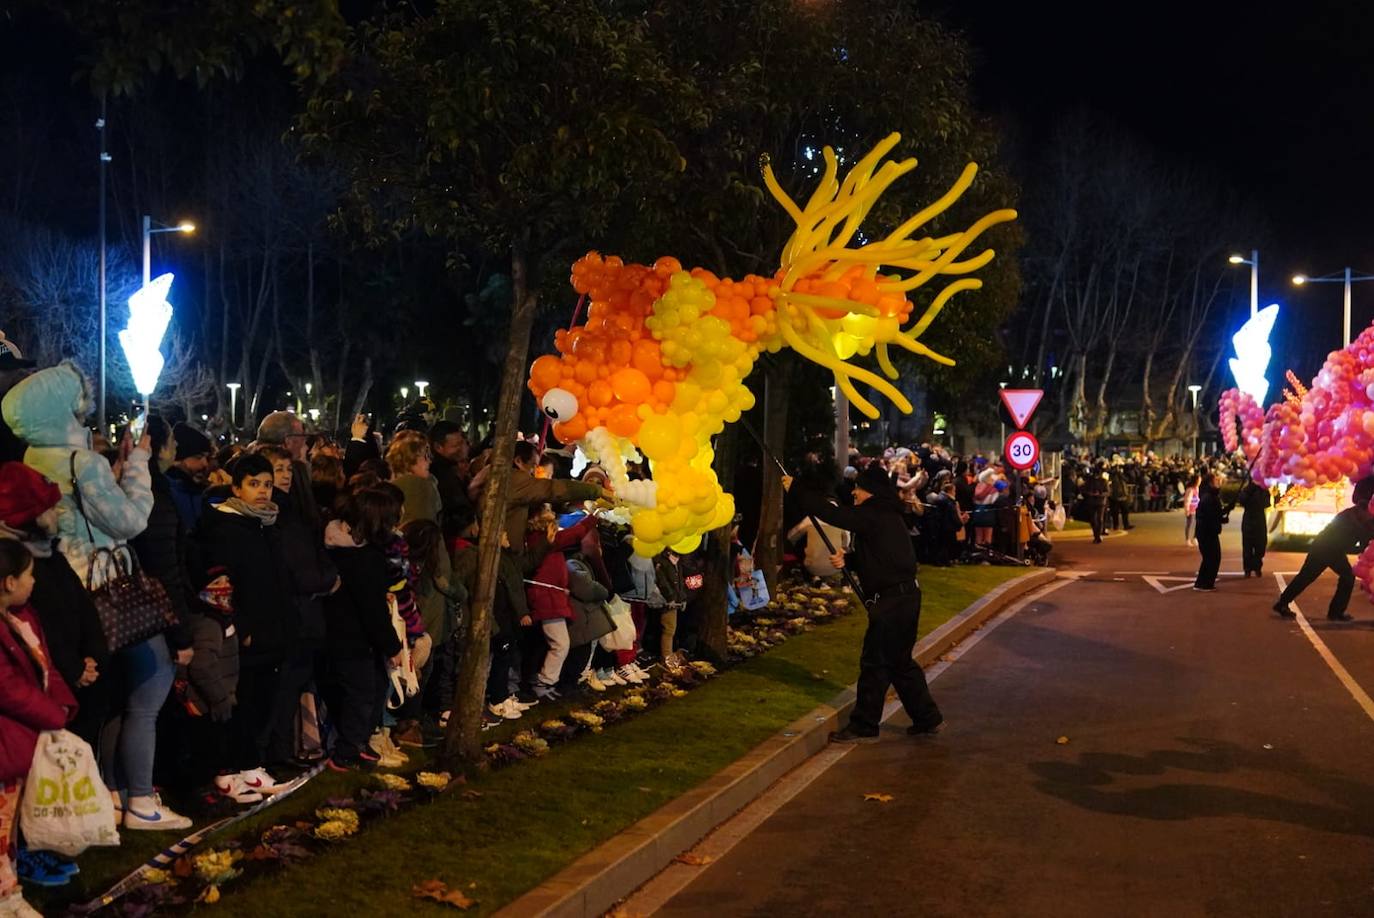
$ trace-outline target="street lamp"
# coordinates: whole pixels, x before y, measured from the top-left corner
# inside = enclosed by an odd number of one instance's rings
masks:
[[[1251,315],[1252,319],[1258,312],[1258,285],[1259,259],[1258,250],[1252,250],[1249,260],[1238,254],[1233,254],[1228,258],[1228,262],[1233,265],[1245,264],[1251,266]]]
[[[236,415],[236,407],[237,393],[241,386],[239,382],[231,382],[226,384],[231,393],[231,409],[229,419],[229,426],[232,433],[234,428]]]
[[[419,391],[420,398],[425,398],[427,389],[430,385],[429,381],[421,380],[417,380],[413,383]]]
[[[1192,400],[1193,428],[1192,436],[1193,442],[1192,450],[1195,460],[1198,456],[1198,396],[1202,386],[1195,384],[1190,384],[1187,388],[1191,395]]]
[[[1291,280],[1294,285],[1301,286],[1309,283],[1340,282],[1344,284],[1343,337],[1343,346],[1348,346],[1351,342],[1351,286],[1353,282],[1358,282],[1374,280],[1374,275],[1353,274],[1351,267],[1345,267],[1343,271],[1319,277],[1312,277],[1302,274],[1294,275]]]
[[[403,385],[400,389],[400,393],[402,401],[408,400],[409,392],[409,388]]]
[[[190,234],[195,231],[195,224],[188,221],[183,221],[175,225],[169,226],[160,224],[155,227],[151,216],[145,214],[142,218],[142,269],[143,285],[147,287],[151,278],[150,268],[151,256],[151,236],[155,234],[173,232]]]

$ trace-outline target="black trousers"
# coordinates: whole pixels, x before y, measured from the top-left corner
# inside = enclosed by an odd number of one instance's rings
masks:
[[[1267,532],[1262,520],[1259,525],[1242,526],[1242,544],[1243,570],[1247,572],[1253,571],[1257,574],[1262,573],[1263,560],[1267,549]]]
[[[1220,534],[1205,534],[1197,533],[1196,537],[1197,545],[1201,556],[1201,560],[1194,586],[1202,588],[1214,588],[1221,561]]]
[[[1129,520],[1131,501],[1127,498],[1112,498],[1110,502],[1111,510],[1111,521],[1113,529],[1125,529],[1131,525]]]
[[[1332,554],[1313,552],[1307,556],[1301,569],[1281,595],[1280,602],[1284,604],[1292,602],[1328,568],[1337,574],[1338,578],[1337,588],[1328,608],[1328,616],[1337,616],[1345,612],[1349,603],[1355,583],[1355,578],[1348,557],[1343,554]]]
[[[366,749],[373,733],[381,723],[388,684],[386,664],[379,656],[367,657],[332,657],[330,661],[332,696],[328,701],[336,735],[334,756],[340,760],[349,761],[356,759],[360,751]]]
[[[888,689],[894,687],[913,725],[930,728],[944,719],[930,693],[923,671],[913,658],[921,606],[921,594],[918,587],[914,593],[881,597],[868,611],[868,627],[863,640],[856,703],[850,716],[849,727],[857,733],[874,735],[878,730]]]
[[[314,642],[301,639],[282,665],[273,704],[270,733],[266,749],[266,759],[269,763],[282,764],[291,762],[297,755],[297,727],[303,694],[314,689],[316,659],[319,649]]]
[[[236,703],[228,724],[230,768],[236,772],[262,766],[266,763],[265,750],[273,722],[274,706],[280,679],[280,664],[276,662],[249,661],[241,663],[236,693]]]
[[[1106,527],[1106,505],[1104,500],[1091,498],[1086,501],[1088,516],[1095,540],[1100,539]]]

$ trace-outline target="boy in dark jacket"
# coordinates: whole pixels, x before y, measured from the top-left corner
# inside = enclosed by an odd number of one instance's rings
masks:
[[[212,569],[212,580],[199,592],[195,610],[188,623],[194,653],[189,665],[179,668],[178,687],[184,686],[183,705],[191,720],[192,757],[197,764],[194,780],[197,784],[206,775],[220,771],[228,759],[228,724],[235,706],[239,674],[239,647],[237,631],[233,619],[233,586],[223,569]],[[262,800],[262,792],[248,786],[237,773],[219,773],[214,780],[215,789],[222,795],[240,803],[253,803]]]
[[[660,639],[660,653],[664,666],[670,670],[677,670],[681,665],[674,651],[674,643],[680,611],[686,607],[687,595],[683,573],[680,566],[681,557],[669,547],[654,558],[655,579],[664,604],[660,607],[649,606],[649,612],[658,612],[661,624]]]

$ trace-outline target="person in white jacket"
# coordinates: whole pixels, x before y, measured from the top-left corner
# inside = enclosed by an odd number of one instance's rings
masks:
[[[836,567],[831,559],[832,555],[811,517],[805,517],[788,532],[787,538],[790,543],[805,539],[803,564],[810,577],[826,580],[835,579],[840,573],[840,568]],[[837,552],[843,553],[849,551],[851,538],[848,532],[828,523],[821,522],[820,527]]]

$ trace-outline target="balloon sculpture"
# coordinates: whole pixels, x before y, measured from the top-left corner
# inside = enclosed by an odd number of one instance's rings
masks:
[[[1253,463],[1253,479],[1269,485],[1281,483],[1320,487],[1347,479],[1355,481],[1374,473],[1374,326],[1369,327],[1344,349],[1330,354],[1309,390],[1289,374],[1293,389],[1265,412],[1253,398],[1234,389],[1222,393],[1220,407],[1223,443],[1230,452],[1240,448]],[[1354,568],[1362,587],[1374,598],[1374,544],[1363,553]],[[1239,438],[1235,430],[1238,418],[1241,430]]]
[[[744,382],[760,353],[788,347],[833,371],[836,384],[859,410],[874,418],[878,410],[853,386],[856,380],[867,384],[908,413],[912,405],[890,381],[899,377],[889,350],[894,346],[948,365],[955,361],[931,351],[919,338],[955,294],[982,286],[977,278],[960,277],[945,284],[914,323],[909,293],[938,277],[970,274],[992,261],[992,249],[962,259],[964,251],[989,227],[1016,218],[1015,210],[996,210],[961,231],[935,237],[913,235],[956,202],[971,184],[978,168],[970,163],[947,193],[879,240],[852,246],[864,218],[894,180],[915,168],[916,160],[882,161],[901,137],[892,133],[839,180],[835,152],[824,148],[825,174],[805,205],[800,207],[781,188],[765,160],[763,176],[769,192],[797,223],[773,277],[720,278],[703,268],[684,269],[676,259],[664,256],[648,267],[589,252],[572,267],[572,286],[590,299],[586,322],[556,336],[557,355],[542,355],[532,365],[529,384],[562,444],[574,444],[607,471],[618,499],[629,509],[636,553],[651,557],[667,546],[684,553],[696,548],[703,532],[725,525],[735,515],[733,499],[722,491],[712,467],[711,438],[755,404]],[[626,467],[642,454],[650,464],[652,480],[630,481]],[[874,352],[886,378],[849,361]],[[879,273],[881,268],[905,270],[908,276]]]

